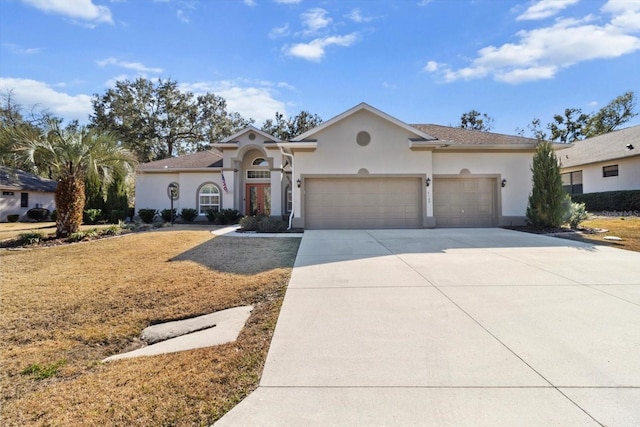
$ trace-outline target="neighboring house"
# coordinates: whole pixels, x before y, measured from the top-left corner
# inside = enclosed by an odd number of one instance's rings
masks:
[[[18,214],[22,217],[30,208],[41,207],[53,211],[55,207],[54,195],[57,185],[56,181],[43,178],[24,171],[0,166],[0,222],[7,222],[7,215]]]
[[[573,146],[558,152],[558,156],[560,160],[564,188],[570,194],[576,194],[624,190],[640,190],[640,125],[575,142]]]
[[[282,141],[251,126],[212,146],[213,150],[139,165],[136,176],[136,208],[165,209],[169,207],[168,186],[172,184],[179,186],[179,197],[174,203],[174,208],[196,208],[201,216],[209,209],[237,209],[243,214],[260,213],[273,216],[291,217],[292,226],[311,229],[352,228],[488,227],[523,224],[532,181],[531,164],[537,141],[533,139],[434,125],[410,125],[366,104],[362,103],[290,141]]]

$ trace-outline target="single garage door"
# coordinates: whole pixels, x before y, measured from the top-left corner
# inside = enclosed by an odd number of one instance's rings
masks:
[[[306,178],[304,185],[305,227],[311,229],[378,228],[416,228],[422,226],[422,217],[421,178]]]
[[[442,227],[490,227],[496,225],[496,202],[497,180],[493,178],[434,178],[434,214],[437,226]]]

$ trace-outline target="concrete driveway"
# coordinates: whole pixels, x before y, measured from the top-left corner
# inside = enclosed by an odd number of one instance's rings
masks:
[[[215,424],[219,427],[226,426],[623,426],[640,426],[640,253],[499,229],[439,229],[431,230],[305,231],[258,389]]]

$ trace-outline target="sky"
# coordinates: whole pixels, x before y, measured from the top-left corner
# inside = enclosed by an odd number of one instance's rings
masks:
[[[538,117],[545,124],[567,108],[579,108],[590,114],[631,89],[640,97],[640,0],[189,0],[0,0],[0,93],[11,91],[13,100],[25,108],[44,109],[62,118],[87,123],[92,112],[91,97],[105,92],[119,80],[170,78],[178,82],[182,90],[198,94],[210,92],[225,98],[228,110],[256,120],[257,127],[277,112],[293,117],[303,109],[328,120],[363,101],[406,123],[459,124],[461,115],[473,109],[494,118],[494,132],[514,134]],[[627,125],[640,124],[639,116]]]

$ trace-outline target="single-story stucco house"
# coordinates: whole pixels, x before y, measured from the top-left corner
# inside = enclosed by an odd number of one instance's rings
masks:
[[[436,125],[410,125],[362,102],[290,141],[282,141],[252,126],[212,145],[212,150],[138,165],[136,176],[136,208],[168,209],[170,204],[169,189],[170,184],[178,186],[179,194],[173,205],[176,209],[195,208],[203,216],[207,210],[236,209],[245,215],[258,213],[289,218],[292,226],[310,229],[355,228],[488,227],[523,224],[532,182],[531,164],[537,141],[533,139]]]
[[[20,170],[0,166],[0,222],[7,222],[7,215],[20,215],[21,220],[29,209],[39,207],[51,210],[52,212],[55,208],[55,201],[54,196],[57,185],[56,181],[48,179]]]
[[[561,169],[564,189],[570,194],[577,194],[625,190],[640,190],[640,125],[636,126],[575,142],[573,146],[558,153],[561,164]]]

